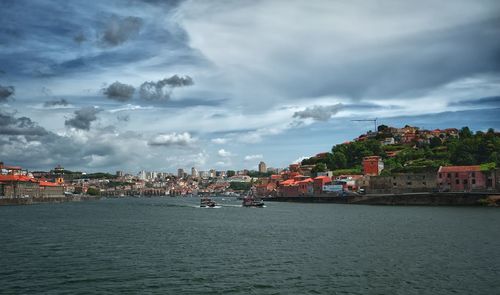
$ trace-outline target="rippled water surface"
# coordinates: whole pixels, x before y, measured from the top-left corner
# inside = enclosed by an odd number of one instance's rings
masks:
[[[0,293],[15,294],[39,293],[64,294],[112,293],[185,294],[500,294],[500,210],[496,208],[420,207],[396,207],[325,204],[268,203],[265,208],[240,208],[239,201],[217,198],[222,208],[214,209],[197,208],[198,198],[135,199],[129,198],[88,202],[7,207],[0,207]]]

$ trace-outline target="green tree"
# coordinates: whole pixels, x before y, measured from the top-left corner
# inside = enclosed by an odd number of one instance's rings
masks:
[[[470,129],[468,128],[470,127],[465,126],[464,128],[463,126],[459,132],[459,137],[465,139],[465,138],[469,138],[473,135]]]
[[[98,188],[90,187],[87,190],[87,194],[89,195],[96,196],[100,194],[100,190]]]
[[[432,137],[429,144],[431,148],[434,148],[442,145],[442,142],[440,138],[438,137]]]
[[[347,168],[347,159],[344,153],[340,152],[335,152],[337,153],[333,154],[333,169],[342,169]]]

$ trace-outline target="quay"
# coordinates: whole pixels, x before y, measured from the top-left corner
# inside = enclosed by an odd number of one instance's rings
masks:
[[[498,206],[500,202],[500,194],[491,192],[423,192],[421,193],[380,194],[369,194],[365,195],[355,194],[350,194],[342,197],[334,194],[327,194],[291,197],[271,197],[263,198],[264,201],[277,202],[323,203],[355,204],[372,205],[408,205],[431,206]]]
[[[14,198],[10,198],[0,197],[0,206],[15,205],[28,205],[44,203],[52,203],[75,202],[84,201],[97,200],[101,198],[99,196],[81,195],[73,195],[67,196],[61,195],[63,196],[39,197],[30,197]]]

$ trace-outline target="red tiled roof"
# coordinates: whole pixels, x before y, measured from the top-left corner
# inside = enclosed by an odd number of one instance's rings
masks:
[[[307,178],[307,179],[296,182],[299,184],[303,184],[312,183],[315,181],[311,178]]]
[[[51,187],[60,186],[57,183],[45,181],[39,181],[39,185],[42,186],[47,187]]]
[[[331,181],[331,178],[327,176],[318,176],[313,179],[317,180],[315,179],[321,179],[329,181]]]
[[[22,175],[0,175],[0,181],[22,181],[24,182],[31,181],[35,182],[36,180],[35,179],[28,176]]]
[[[271,179],[277,180],[275,179],[281,179],[281,175],[271,175]]]
[[[295,181],[292,179],[287,179],[289,180],[286,180],[280,183],[282,185],[286,185],[284,186],[291,185],[295,184]]]
[[[442,166],[440,167],[438,172],[450,173],[457,172],[470,172],[481,171],[481,169],[479,165],[474,165],[470,166]]]

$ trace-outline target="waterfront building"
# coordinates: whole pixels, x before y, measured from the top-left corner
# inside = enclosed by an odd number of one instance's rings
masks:
[[[313,183],[314,194],[322,194],[323,192],[323,187],[328,184],[331,184],[332,182],[331,178],[327,176],[318,176],[314,178]]]
[[[7,198],[18,198],[31,197],[35,198],[42,197],[64,197],[64,187],[52,182],[34,178],[26,175],[0,175],[0,196]]]
[[[462,191],[485,190],[492,190],[496,189],[496,175],[498,171],[493,170],[491,171],[482,171],[480,165],[475,165],[471,166],[441,166],[438,171],[437,179],[438,185],[440,191]]]
[[[177,172],[177,177],[179,178],[183,178],[184,176],[184,170],[181,168],[179,168]]]
[[[427,173],[399,173],[388,176],[371,176],[364,179],[358,178],[359,182],[355,182],[359,187],[364,189],[366,193],[375,194],[389,194],[406,193],[429,192],[435,191],[437,188],[436,174],[432,172]],[[365,183],[362,183],[365,179],[369,180]]]
[[[261,161],[258,166],[258,171],[261,173],[265,173],[267,172],[267,168],[265,162]]]

